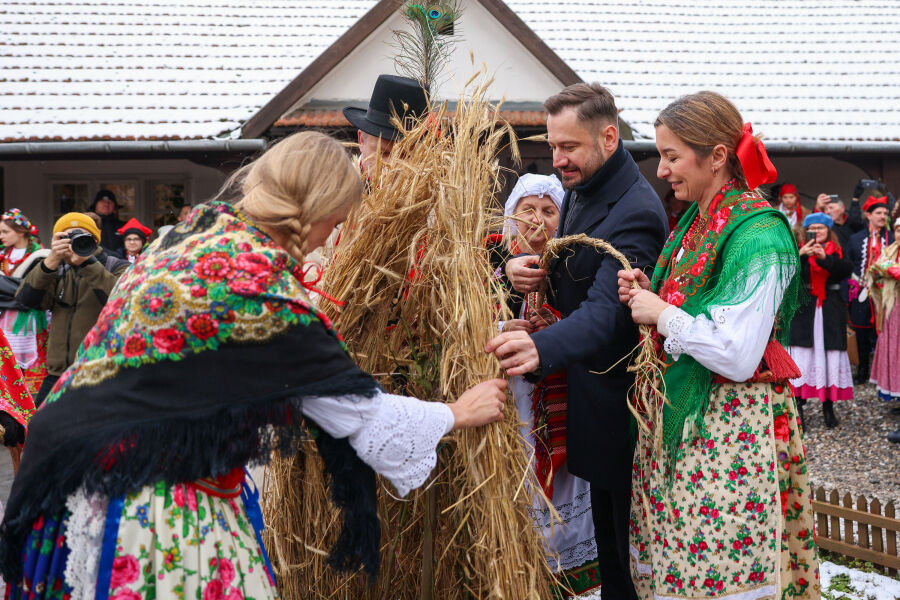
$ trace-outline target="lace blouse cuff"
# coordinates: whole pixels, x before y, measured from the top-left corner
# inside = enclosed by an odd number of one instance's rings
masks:
[[[693,319],[690,315],[678,307],[670,305],[660,315],[657,326],[659,333],[665,337],[664,350],[676,359],[684,352],[684,346],[679,338],[689,327]]]
[[[390,480],[401,497],[407,495],[409,491],[422,485],[431,473],[437,461],[436,448],[441,438],[451,430],[454,424],[454,416],[448,405],[441,402],[426,402],[407,397],[381,393],[379,404],[360,430],[350,436],[350,442],[362,460],[368,464],[377,472]]]
[[[377,472],[390,480],[401,496],[424,483],[436,463],[436,448],[441,438],[451,430],[454,424],[453,414],[448,405],[441,402],[425,402],[409,397],[380,393],[370,398],[353,396],[308,398],[303,401],[302,411],[335,438],[346,437],[360,458]]]

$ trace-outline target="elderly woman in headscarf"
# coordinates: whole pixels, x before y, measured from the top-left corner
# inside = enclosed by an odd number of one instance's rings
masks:
[[[564,371],[549,376],[536,385],[519,376],[512,377],[510,381],[522,425],[520,432],[526,454],[533,457],[536,478],[546,496],[550,500],[562,523],[551,518],[551,510],[545,501],[537,496],[531,511],[535,524],[543,534],[548,562],[557,573],[561,595],[570,591],[580,594],[599,586],[596,564],[596,546],[591,512],[589,483],[569,473],[566,464],[566,376]],[[496,276],[502,279],[504,272],[501,257],[507,258],[522,254],[542,254],[546,244],[556,233],[565,190],[554,175],[523,174],[517,182],[505,204],[504,248],[494,250],[493,255],[498,265]],[[500,323],[501,331],[521,330],[530,333],[547,327],[559,319],[559,313],[546,304],[538,306],[537,294],[518,294],[511,289],[507,304],[513,317]]]

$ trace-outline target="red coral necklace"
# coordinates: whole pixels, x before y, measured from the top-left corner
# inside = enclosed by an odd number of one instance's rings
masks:
[[[708,225],[712,216],[718,211],[719,207],[725,196],[725,194],[734,188],[736,184],[736,179],[731,179],[725,184],[715,196],[707,208],[704,214],[701,215],[699,211],[692,224],[682,241],[682,247],[686,250],[692,252],[697,250],[702,237],[707,233]]]
[[[23,254],[19,259],[15,260],[11,259],[12,252],[15,248],[11,247],[6,250],[3,256],[4,270],[8,276],[14,271],[16,267],[26,259],[28,255],[27,248]]]

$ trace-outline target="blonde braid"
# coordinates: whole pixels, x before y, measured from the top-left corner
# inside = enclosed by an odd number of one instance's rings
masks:
[[[285,249],[299,262],[303,263],[307,251],[306,246],[306,239],[311,225],[302,221],[302,210],[297,216],[288,220],[286,226],[289,231],[289,248]]]
[[[317,132],[301,132],[288,137],[276,144],[250,165],[241,169],[240,174],[228,180],[230,185],[241,179],[242,198],[235,205],[269,233],[278,236],[286,251],[298,261],[303,261],[307,249],[307,238],[313,224],[325,221],[342,209],[347,208],[360,201],[362,189],[360,176],[346,151],[336,140]]]

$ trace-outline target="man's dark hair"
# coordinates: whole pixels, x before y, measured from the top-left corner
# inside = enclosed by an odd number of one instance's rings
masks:
[[[544,106],[550,115],[556,115],[568,108],[575,108],[580,122],[598,124],[607,123],[616,125],[618,121],[618,111],[613,96],[605,87],[596,82],[591,84],[579,83],[568,86],[545,101]]]

